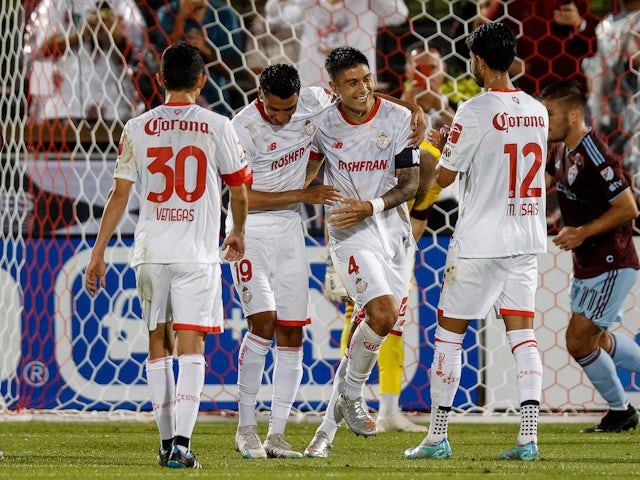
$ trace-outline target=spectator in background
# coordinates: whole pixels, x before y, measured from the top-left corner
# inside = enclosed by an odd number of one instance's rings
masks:
[[[587,0],[514,0],[509,3],[495,0],[484,0],[479,3],[480,22],[484,19],[495,20],[508,16],[516,31],[522,30],[522,34],[518,39],[518,54],[524,65],[513,64],[510,70],[512,76],[522,72],[523,76],[516,80],[516,85],[531,95],[536,95],[546,86],[559,80],[578,78],[583,78],[580,68],[581,60],[593,52],[597,19],[589,13],[589,6]]]
[[[366,55],[372,72],[376,72],[376,44],[377,30],[382,26],[399,25],[407,21],[408,9],[403,0],[371,0],[366,2],[361,0],[268,0],[265,7],[267,23],[283,28],[302,28],[300,56],[298,66],[302,82],[308,86],[328,86],[329,79],[324,68],[325,57],[337,46],[349,45],[359,49]]]
[[[144,46],[145,21],[133,0],[116,0],[96,2],[89,0],[42,0],[31,16],[26,31],[25,52],[30,74],[31,116],[39,122],[49,119],[80,119],[124,122],[134,116],[143,107],[129,72],[129,63]]]
[[[229,116],[232,112],[230,88],[231,70],[240,64],[240,52],[242,52],[242,40],[237,13],[225,3],[215,0],[173,0],[158,10],[159,37],[156,41],[162,46],[181,40],[184,40],[196,47],[202,55],[208,68],[209,78],[201,93],[201,103],[205,104],[218,113]]]
[[[583,69],[589,81],[588,109],[595,129],[607,138],[609,147],[622,158],[623,167],[634,176],[640,172],[640,106],[636,100],[638,93],[638,72],[640,68],[640,1],[636,0],[623,1],[620,12],[608,14],[596,28],[597,44],[597,55],[583,61]]]

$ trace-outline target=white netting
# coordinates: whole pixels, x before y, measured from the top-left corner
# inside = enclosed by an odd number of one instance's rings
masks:
[[[110,186],[120,131],[125,120],[162,101],[162,93],[153,83],[158,51],[173,37],[177,8],[162,1],[114,0],[97,4],[90,0],[47,0],[18,3],[1,0],[2,130],[4,143],[1,163],[0,220],[3,230],[0,278],[0,405],[16,410],[150,410],[144,372],[147,342],[129,262],[131,235],[138,214],[135,197],[109,251],[108,288],[95,299],[88,296],[83,287],[82,277]],[[255,75],[268,62],[304,59],[309,52],[301,42],[308,19],[288,26],[281,18],[267,20],[264,1],[225,1],[217,11],[209,7],[210,18],[190,40],[201,45],[213,79],[201,101],[228,115],[256,97]],[[407,22],[392,21],[374,36],[378,82],[382,90],[399,96],[403,88],[406,49],[417,41],[436,47],[447,66],[442,89],[454,104],[478,92],[467,70],[464,38],[481,17],[474,1],[407,1]],[[455,200],[439,202],[417,256],[415,289],[411,292],[405,336],[405,380],[400,404],[407,410],[427,411],[429,407],[429,372],[440,276],[455,215]],[[605,406],[564,347],[570,265],[569,255],[557,252],[550,242],[550,253],[541,257],[540,288],[538,294],[537,335],[545,367],[543,408],[551,410],[584,410]],[[330,379],[339,359],[339,338],[343,323],[341,311],[322,296],[326,252],[321,244],[322,218],[318,211],[307,207],[311,297],[313,304],[313,324],[307,329],[304,346],[304,375],[296,406],[302,411],[323,410],[330,395]],[[517,404],[511,358],[500,322],[490,319],[474,322],[466,338],[463,377],[455,405],[467,411],[512,411]],[[229,269],[224,267],[226,333],[207,338],[208,365],[202,410],[236,409],[237,351],[246,325],[234,296]],[[553,73],[555,62],[572,65],[576,73],[580,63],[568,48],[549,45],[546,36],[524,40],[547,56],[546,71]],[[365,26],[351,10],[351,17],[331,17],[324,42],[335,41]],[[521,1],[503,3],[507,10],[492,14],[511,22],[522,35],[530,30],[525,24],[545,23],[535,11],[524,20],[517,6]],[[625,330],[634,335],[640,324],[635,288],[627,303]],[[271,395],[269,380],[273,364],[269,355],[259,407],[267,407]],[[520,63],[533,64],[540,61],[538,50],[530,47]],[[373,374],[367,396],[374,407],[377,394],[377,372]],[[536,93],[541,78],[515,74]],[[636,392],[635,378],[625,375],[624,384]],[[557,227],[554,215],[549,214],[551,233]],[[588,42],[586,54],[593,53],[593,45]]]

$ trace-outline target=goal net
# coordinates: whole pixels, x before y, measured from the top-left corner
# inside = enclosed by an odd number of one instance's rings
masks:
[[[147,411],[151,409],[145,378],[147,335],[136,295],[134,273],[128,265],[138,205],[135,192],[107,252],[107,288],[91,298],[84,289],[83,276],[112,181],[118,138],[126,120],[163,101],[154,79],[160,49],[173,38],[177,13],[162,0],[29,0],[22,2],[0,0],[2,151],[0,195],[1,250],[0,287],[0,407],[14,411]],[[207,15],[188,38],[203,51],[211,79],[199,102],[230,116],[256,97],[256,74],[270,62],[310,60],[312,52],[301,43],[306,28],[315,28],[305,20],[287,23],[284,13],[268,17],[263,0],[223,0],[218,8],[205,7]],[[398,7],[376,32],[361,31],[362,42],[372,41],[379,90],[398,96],[404,86],[408,47],[417,43],[438,49],[446,68],[442,90],[453,107],[479,91],[468,72],[464,38],[489,13],[470,1],[406,1],[407,13]],[[406,411],[429,411],[429,370],[432,358],[437,303],[446,251],[457,214],[455,198],[443,198],[437,203],[419,247],[404,336],[405,366],[401,405]],[[549,242],[549,252],[541,257],[535,326],[544,365],[543,410],[565,412],[605,408],[605,404],[567,352],[563,335],[569,318],[568,293],[572,259]],[[302,412],[321,412],[331,394],[331,380],[337,366],[344,308],[323,297],[326,251],[322,237],[322,211],[305,206],[313,323],[304,332],[304,376],[295,407]],[[474,320],[465,338],[462,382],[454,407],[468,413],[507,412],[516,410],[515,373],[502,322],[489,318]],[[237,354],[246,326],[232,282],[228,264],[223,265],[225,332],[206,339],[207,370],[201,410],[232,411],[236,410]],[[546,75],[538,77],[516,71],[515,78],[535,94],[545,81],[553,80],[556,62],[579,73],[580,61],[567,48],[548,43],[547,32],[530,39],[525,22],[546,23],[534,12],[525,18],[511,1],[498,3],[503,9],[490,14],[514,25],[522,43],[521,65],[542,61],[539,52],[548,55]],[[363,12],[349,11],[343,17],[337,10],[322,19],[326,28],[317,30],[325,49],[348,34],[366,28]],[[640,326],[637,287],[627,299],[623,330],[633,337]],[[269,356],[257,407],[270,408],[273,356]],[[365,391],[368,404],[377,407],[379,375],[375,369]],[[630,395],[638,395],[636,377],[622,373],[623,382]],[[557,232],[557,212],[550,194],[549,233]],[[585,37],[584,57],[594,54],[593,42]],[[629,131],[613,130],[608,133],[630,139]]]

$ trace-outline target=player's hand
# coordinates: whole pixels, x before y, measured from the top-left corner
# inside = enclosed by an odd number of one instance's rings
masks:
[[[428,140],[431,144],[442,152],[443,149],[446,143],[449,132],[449,126],[444,126],[438,130],[434,129],[431,129],[428,134]]]
[[[576,227],[564,226],[560,231],[557,236],[553,239],[553,243],[557,245],[561,249],[566,251],[568,250],[572,250],[580,246],[584,242],[585,238],[580,227]]]
[[[242,235],[231,233],[225,239],[221,247],[221,251],[225,252],[224,256],[225,260],[230,261],[237,261],[242,259],[244,255],[245,251],[245,247],[244,236]]]
[[[93,297],[98,291],[98,280],[102,288],[106,288],[106,281],[105,277],[106,273],[106,265],[103,258],[97,258],[92,256],[85,272],[85,286],[88,293]]]
[[[341,201],[340,191],[337,187],[328,185],[316,185],[301,190],[301,202],[309,204],[317,204],[332,205],[336,202]]]
[[[330,224],[340,229],[348,228],[357,224],[373,214],[373,205],[369,202],[351,198],[350,198],[340,200],[345,206],[331,211],[329,221]]]
[[[425,121],[423,109],[419,106],[414,104],[414,108],[412,108],[411,125],[412,132],[409,136],[409,145],[413,147],[417,147],[421,144],[424,139],[427,126]]]

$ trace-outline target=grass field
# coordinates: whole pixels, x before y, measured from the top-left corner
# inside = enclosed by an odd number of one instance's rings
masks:
[[[450,425],[449,437],[453,451],[452,459],[436,461],[406,461],[402,455],[404,449],[418,444],[424,438],[422,433],[385,433],[370,439],[357,437],[343,427],[336,437],[329,459],[278,460],[243,460],[234,448],[235,423],[199,422],[193,438],[193,448],[204,467],[200,470],[172,470],[159,467],[155,463],[158,439],[155,424],[134,422],[78,423],[0,422],[0,442],[4,449],[4,459],[0,463],[0,479],[14,480],[55,478],[60,479],[132,479],[198,478],[295,479],[338,478],[342,479],[485,478],[510,478],[525,475],[527,479],[592,478],[600,477],[637,478],[640,473],[640,452],[637,432],[585,435],[578,431],[587,424],[562,424],[544,423],[539,426],[541,460],[537,462],[509,462],[496,459],[500,452],[512,446],[518,428],[517,424],[455,423]],[[288,425],[287,438],[291,444],[302,451],[312,437],[317,424],[304,423]],[[260,432],[264,436],[267,426],[261,423]]]

